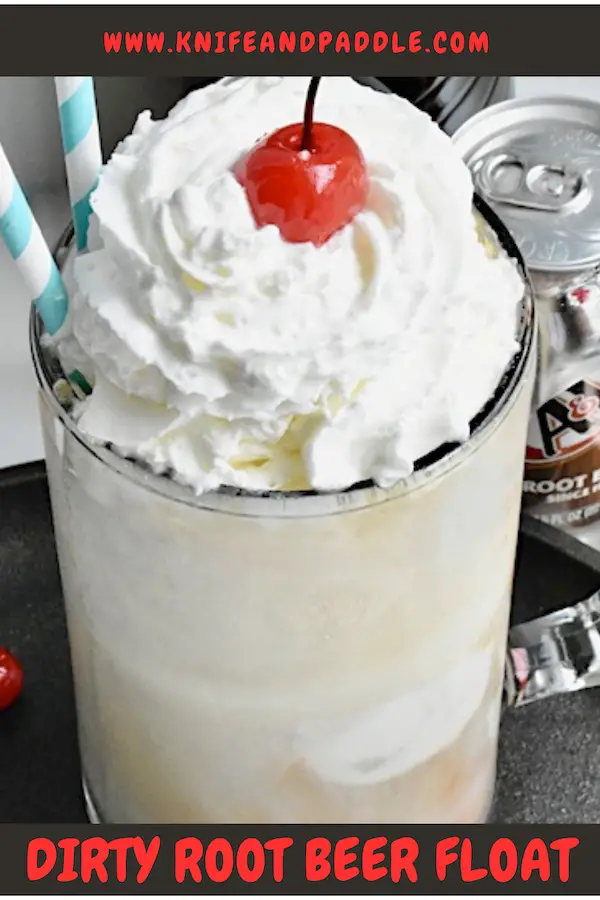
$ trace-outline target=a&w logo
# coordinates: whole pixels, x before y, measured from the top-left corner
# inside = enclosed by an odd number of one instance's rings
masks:
[[[600,437],[600,385],[590,381],[580,380],[565,391],[543,404],[532,418],[528,437],[527,460],[529,464],[563,461],[578,454]]]

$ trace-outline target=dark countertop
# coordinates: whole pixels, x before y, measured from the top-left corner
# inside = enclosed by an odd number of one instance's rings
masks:
[[[24,666],[26,681],[24,693],[14,706],[0,714],[0,818],[1,822],[74,823],[86,821],[80,787],[75,719],[65,627],[43,464],[34,464],[0,472],[0,643],[13,649]],[[505,823],[596,823],[600,821],[600,690],[555,698],[506,714],[502,723],[497,798],[494,821]],[[600,586],[600,573],[558,552],[530,535],[521,537],[513,616],[517,622],[574,602]]]

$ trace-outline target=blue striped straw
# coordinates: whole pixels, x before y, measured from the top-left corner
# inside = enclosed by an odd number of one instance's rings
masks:
[[[97,185],[102,163],[102,157],[93,80],[91,76],[60,76],[55,78],[55,85],[58,103],[60,124],[77,249],[81,251],[87,250],[87,241],[89,222],[91,212],[90,197]]]
[[[61,276],[47,244],[19,185],[4,151],[0,145],[0,234],[17,266],[48,332],[52,335],[63,325],[68,309],[68,294]]]

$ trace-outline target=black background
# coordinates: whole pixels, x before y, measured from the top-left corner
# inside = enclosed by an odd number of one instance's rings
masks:
[[[0,6],[0,74],[16,75],[65,74],[163,74],[167,75],[314,74],[342,74],[367,75],[377,71],[382,75],[569,74],[595,74],[599,73],[598,41],[600,10],[597,5],[525,6],[382,6],[378,5],[336,6],[134,6],[26,6]],[[336,54],[332,45],[321,55],[315,50],[305,53],[244,54],[239,46],[233,54],[105,53],[103,39],[104,31],[166,31],[168,42],[174,45],[177,31],[237,31],[256,30],[258,37],[265,31],[331,31],[334,36],[341,31],[398,31],[404,40],[411,31],[421,31],[424,48],[436,31],[488,32],[490,51],[486,54],[392,53],[389,48],[380,53]]]

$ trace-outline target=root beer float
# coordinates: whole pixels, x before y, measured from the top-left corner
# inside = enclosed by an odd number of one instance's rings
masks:
[[[93,393],[74,408],[64,408],[54,391],[52,346],[34,338],[49,481],[72,653],[85,796],[91,821],[199,823],[469,823],[487,820],[492,799],[524,450],[535,363],[535,312],[517,248],[485,204],[474,200],[470,174],[448,137],[410,103],[342,79],[323,79],[313,122],[315,80],[271,77],[224,80],[191,95],[159,123],[144,113],[103,171],[93,201],[91,251],[64,266],[71,292],[70,319],[57,344],[63,370],[84,373]]]

